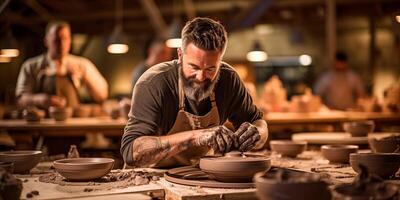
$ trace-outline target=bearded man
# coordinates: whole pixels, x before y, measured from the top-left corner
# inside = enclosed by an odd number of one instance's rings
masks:
[[[246,151],[263,148],[268,136],[268,129],[262,113],[254,104],[243,83],[234,69],[222,60],[227,44],[227,34],[225,29],[220,23],[208,18],[196,18],[186,23],[182,31],[182,47],[178,49],[178,60],[161,63],[152,67],[143,74],[136,84],[133,93],[129,117],[121,143],[121,152],[126,163],[136,167],[172,167],[196,164],[201,156],[219,153],[225,153],[233,150]],[[236,131],[230,130],[223,125],[228,120],[232,123]]]

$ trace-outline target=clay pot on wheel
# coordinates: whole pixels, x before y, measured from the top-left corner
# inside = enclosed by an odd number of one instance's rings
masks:
[[[226,156],[218,157],[205,157],[200,159],[200,169],[210,175],[214,179],[223,182],[233,182],[231,183],[240,182],[251,182],[252,178],[257,172],[266,171],[270,170],[271,164],[271,158],[256,154],[247,153],[239,154],[235,153],[231,154],[228,153]]]

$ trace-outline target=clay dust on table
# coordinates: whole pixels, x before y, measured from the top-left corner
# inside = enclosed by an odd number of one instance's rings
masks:
[[[149,184],[150,182],[159,180],[159,179],[162,174],[153,172],[137,171],[132,170],[128,171],[118,170],[111,172],[104,176],[100,178],[89,181],[83,182],[69,181],[62,176],[56,172],[50,173],[39,177],[40,182],[48,183],[57,184],[61,186],[86,186],[81,190],[85,192],[90,192],[96,190],[107,190],[120,188],[124,188],[132,186],[136,186]]]

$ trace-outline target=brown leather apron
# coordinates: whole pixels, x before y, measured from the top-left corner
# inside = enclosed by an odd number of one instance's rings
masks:
[[[75,107],[79,105],[79,101],[78,92],[69,75],[62,76],[52,75],[43,75],[42,79],[41,80],[41,91],[46,93],[48,94],[60,96],[65,98],[67,103],[66,106],[69,107]]]
[[[179,102],[179,110],[173,126],[168,133],[168,135],[180,132],[199,129],[203,129],[212,127],[217,126],[220,124],[219,112],[215,100],[215,93],[210,94],[210,98],[212,107],[210,111],[206,114],[202,116],[198,116],[185,111],[185,96],[183,88],[183,84],[180,75],[178,80]],[[161,160],[160,162],[156,164],[156,167],[175,167],[180,166],[197,164],[200,157],[212,154],[212,149],[205,147],[193,147],[181,152],[173,157]],[[178,69],[181,70],[181,68]]]

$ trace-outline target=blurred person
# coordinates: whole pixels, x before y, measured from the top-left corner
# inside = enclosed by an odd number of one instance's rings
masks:
[[[150,166],[154,167],[173,167],[198,163],[200,157],[215,153],[224,153],[235,149],[243,152],[262,148],[267,140],[268,134],[267,124],[263,119],[263,114],[254,104],[243,83],[234,69],[222,60],[227,44],[227,34],[225,28],[219,23],[211,19],[198,17],[186,23],[182,31],[182,47],[177,49],[178,59],[158,64],[147,70],[139,79],[134,88],[128,122],[125,128],[121,143],[121,153],[126,163],[136,167]],[[236,132],[227,129],[223,124],[228,118],[234,125]]]
[[[75,107],[79,105],[79,91],[83,85],[87,88],[90,95],[94,101],[100,103],[107,99],[108,95],[108,85],[105,79],[100,73],[92,62],[86,58],[70,54],[71,42],[71,35],[70,26],[67,22],[59,21],[48,23],[46,30],[44,41],[44,45],[47,47],[47,51],[41,55],[31,58],[25,61],[22,66],[18,78],[16,88],[16,95],[19,105],[24,107],[29,106],[35,106],[46,109],[51,106],[64,107]]]
[[[340,110],[347,110],[355,108],[357,104],[358,99],[365,96],[364,86],[363,85],[361,79],[358,74],[357,74],[348,68],[348,59],[346,54],[342,52],[337,52],[335,62],[331,69],[321,76],[317,82],[314,88],[315,94],[319,95],[325,105],[331,109]]]
[[[138,64],[134,69],[132,75],[132,89],[142,74],[148,69],[152,66],[159,63],[171,60],[172,58],[172,49],[166,46],[165,41],[165,40],[158,38],[152,40],[146,49],[145,55],[146,59]]]

